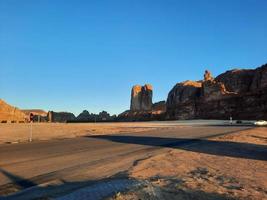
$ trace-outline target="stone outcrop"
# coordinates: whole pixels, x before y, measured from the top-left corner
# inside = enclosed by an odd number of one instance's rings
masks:
[[[201,81],[197,82],[191,81],[184,81],[186,82],[179,83],[175,85],[169,93],[168,96],[167,101],[167,105],[175,105],[188,102],[188,101],[192,101],[200,96],[201,89],[202,85],[202,82]]]
[[[256,69],[253,77],[252,84],[251,82],[250,90],[253,91],[257,90],[266,89],[267,85],[267,64],[264,65]]]
[[[151,85],[147,84],[143,86],[137,85],[132,88],[131,97],[131,101],[130,110],[128,110],[118,115],[117,119],[115,120],[120,121],[143,121],[160,120],[164,120],[165,116],[166,108],[166,102],[164,101],[156,102],[154,105],[152,102],[153,89]]]
[[[152,113],[155,114],[161,114],[166,112],[166,101],[161,101],[154,103],[152,106]]]
[[[59,112],[49,111],[47,115],[47,118],[48,122],[66,122],[71,121],[76,119],[75,115],[73,113],[65,112]]]
[[[202,81],[195,82],[193,81],[184,81],[186,82],[179,83],[175,85],[169,93],[168,95],[167,102],[167,118],[174,118],[170,116],[178,116],[179,119],[186,119],[191,117],[189,116],[194,116],[195,114],[195,103],[196,99],[200,98],[201,93]]]
[[[207,70],[205,70],[204,77],[204,81],[211,81],[215,79],[213,78],[211,72]]]
[[[72,122],[93,122],[110,121],[115,121],[116,119],[116,115],[112,115],[112,116],[106,111],[99,112],[99,114],[90,113],[86,110],[83,111],[83,112],[79,114],[75,120]]]
[[[137,85],[136,85],[132,88],[131,95],[131,103],[130,110],[133,111],[148,111],[152,109],[152,101],[153,89],[151,85],[147,84],[143,86]]]
[[[79,114],[76,118],[76,120],[81,121],[91,121],[92,119],[92,117],[90,113],[86,110],[83,110],[85,111],[81,111],[83,112]]]
[[[215,80],[224,84],[226,90],[230,92],[238,93],[242,93],[249,92],[250,86],[253,80],[254,74],[254,70],[247,70],[233,69],[235,70],[230,70],[218,76]]]
[[[5,122],[9,123],[12,122],[12,123],[19,122],[25,122],[29,120],[27,115],[26,115],[19,109],[6,103],[4,100],[0,99],[0,122],[4,123]]]
[[[203,81],[196,82],[188,81],[182,83],[178,83],[169,93],[167,103],[166,119],[229,119],[230,116],[236,119],[267,119],[267,65],[264,65],[254,70],[231,70],[224,73],[213,79],[210,72],[206,71],[205,72]],[[198,85],[194,83],[199,83]]]
[[[201,93],[203,97],[207,100],[214,100],[224,98],[227,93],[228,93],[225,88],[224,84],[215,80],[206,80],[208,81],[204,81],[202,85],[202,89]]]

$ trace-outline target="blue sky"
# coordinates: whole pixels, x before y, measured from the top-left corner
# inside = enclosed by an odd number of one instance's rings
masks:
[[[131,86],[138,84],[151,83],[154,88],[154,101],[165,100],[169,91],[178,81],[202,79],[204,70],[209,69],[215,76],[231,68],[255,68],[267,62],[267,0],[190,0],[106,0],[83,0],[0,0],[0,97],[13,105],[23,108],[42,108],[46,110],[65,111],[71,111],[77,114],[86,109],[90,112],[98,112],[104,110],[117,114],[129,108]]]

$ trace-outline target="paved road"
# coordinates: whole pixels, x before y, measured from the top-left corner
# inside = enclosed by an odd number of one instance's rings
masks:
[[[249,128],[246,127],[201,126],[184,126],[182,127],[168,127],[146,132],[114,135],[82,137],[78,138],[60,140],[40,141],[30,143],[5,145],[0,145],[0,195],[5,195],[14,193],[23,190],[20,194],[21,199],[29,199],[33,194],[58,196],[91,184],[99,180],[107,179],[111,176],[120,176],[120,173],[127,170],[139,160],[164,151],[172,146],[187,145],[195,141],[191,140],[208,137],[220,134],[226,134]],[[33,193],[29,188],[37,191]]]

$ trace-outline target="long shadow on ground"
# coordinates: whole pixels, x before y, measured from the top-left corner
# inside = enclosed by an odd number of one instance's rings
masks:
[[[267,161],[267,145],[259,145],[248,143],[244,143],[225,141],[215,141],[203,139],[174,138],[156,137],[129,136],[117,135],[100,135],[98,136],[89,136],[101,140],[106,140],[119,143],[136,144],[149,146],[166,147],[177,149],[180,149],[193,152],[204,153],[213,155],[224,156],[239,158],[259,160]]]
[[[5,196],[0,196],[0,200],[20,200],[43,199],[50,199],[51,197],[56,200],[68,200],[91,199],[98,200],[105,199],[114,195],[118,192],[126,191],[133,189],[133,191],[136,195],[148,200],[161,199],[165,200],[170,199],[182,199],[189,200],[193,199],[200,200],[211,200],[215,199],[220,200],[235,200],[228,195],[213,193],[209,193],[204,191],[198,190],[186,189],[172,190],[166,189],[156,186],[158,188],[159,194],[149,193],[140,193],[144,188],[151,187],[151,183],[145,182],[141,182],[137,180],[124,178],[125,179],[104,179],[97,182],[91,183],[94,182],[90,180],[81,182],[64,182],[62,179],[62,184],[41,186],[31,180],[25,179],[9,172],[1,168],[0,171],[14,182],[13,184],[16,184],[24,189],[28,188],[28,190],[13,194]],[[141,183],[135,186],[128,181],[130,181]],[[131,187],[123,187],[123,185],[127,184]],[[114,183],[119,184],[117,187],[114,187]],[[31,187],[34,186],[31,190],[27,187]]]

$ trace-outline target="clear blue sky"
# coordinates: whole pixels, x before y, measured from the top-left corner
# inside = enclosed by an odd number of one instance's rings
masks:
[[[135,84],[151,83],[154,87],[154,101],[165,100],[170,89],[178,82],[190,79],[195,80],[202,79],[204,70],[209,68],[215,76],[231,68],[255,68],[267,62],[267,0],[261,0],[186,0],[182,1],[176,0],[102,0],[83,0],[0,0],[0,97],[13,105],[23,108],[42,108],[46,110],[65,111],[71,111],[77,114],[86,108],[90,112],[97,112],[104,110],[113,113],[119,113],[129,108],[131,86]]]

